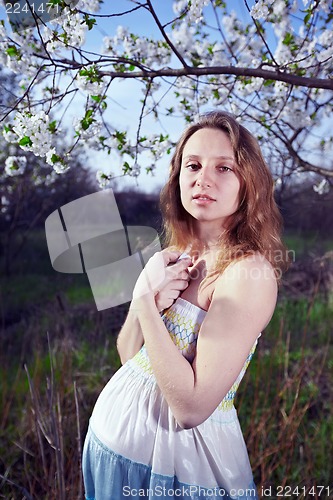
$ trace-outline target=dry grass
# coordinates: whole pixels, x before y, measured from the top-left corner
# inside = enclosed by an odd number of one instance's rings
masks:
[[[39,310],[21,329],[9,333],[18,337],[13,346],[7,336],[7,345],[11,346],[0,354],[1,396],[0,403],[0,498],[13,499],[30,499],[67,500],[84,498],[81,471],[81,449],[91,410],[102,387],[119,365],[115,349],[115,336],[110,335],[108,317],[87,321],[87,309],[66,312],[60,317],[58,306],[53,305],[45,309],[43,322]],[[281,486],[304,487],[297,498],[326,499],[325,494],[306,496],[305,492],[315,485],[328,485],[332,474],[333,399],[331,374],[332,362],[331,334],[333,323],[333,314],[328,305],[317,294],[306,300],[282,300],[269,327],[260,340],[257,350],[243,381],[236,401],[258,489]],[[45,327],[51,333],[47,336],[42,332]],[[21,349],[14,350],[14,345],[21,345]]]

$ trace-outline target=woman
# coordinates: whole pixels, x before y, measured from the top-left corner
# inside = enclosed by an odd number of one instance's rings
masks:
[[[118,338],[117,347],[123,365],[104,388],[94,408],[84,449],[83,469],[87,499],[118,500],[125,498],[248,499],[257,497],[247,452],[233,403],[236,391],[254,352],[260,333],[269,322],[276,304],[278,280],[284,263],[284,250],[280,238],[281,218],[273,198],[273,181],[255,138],[228,113],[212,112],[203,116],[186,130],[177,145],[171,164],[170,178],[161,195],[161,205],[164,219],[167,248],[150,259],[136,284],[128,316]],[[155,279],[162,269],[164,273],[163,281]],[[182,252],[186,252],[185,258],[179,259]]]

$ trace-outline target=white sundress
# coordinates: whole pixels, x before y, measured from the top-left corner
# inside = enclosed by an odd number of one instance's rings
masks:
[[[162,498],[199,500],[206,499],[213,500],[230,498],[240,500],[258,499],[246,447],[233,402],[237,389],[256,348],[256,340],[239,375],[223,400],[208,419],[196,427],[183,430],[177,423],[165,399],[158,386],[146,351],[145,346],[116,372],[101,392],[92,414],[84,446],[82,461],[86,500],[121,500],[130,498],[147,498],[151,500]],[[165,311],[162,318],[174,342],[185,357],[191,362],[195,355],[197,339],[206,311],[179,297],[170,308]]]

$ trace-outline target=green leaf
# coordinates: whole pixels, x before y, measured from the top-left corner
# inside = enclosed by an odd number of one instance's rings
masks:
[[[11,57],[16,57],[20,54],[16,46],[12,45],[7,48],[6,53]]]
[[[252,79],[250,78],[246,78],[246,76],[243,80],[242,78],[242,82],[245,86],[251,84],[252,84]]]
[[[215,0],[215,6],[217,7],[221,7],[225,9],[226,7],[226,2],[225,2],[221,0]]]
[[[59,5],[60,5],[60,7],[63,2],[63,0],[48,0],[48,4],[51,6],[55,6]]]
[[[60,157],[58,155],[54,154],[53,154],[51,158],[52,163],[54,163],[58,162],[62,163],[62,161]]]
[[[83,130],[87,130],[91,124],[93,120],[89,120],[83,119],[81,122],[81,123]]]
[[[27,145],[31,146],[32,144],[32,142],[29,136],[24,136],[19,142],[18,144],[21,146],[27,146]]]
[[[86,112],[85,117],[85,119],[88,119],[92,116],[94,111],[92,109],[88,109]]]
[[[268,79],[264,81],[263,85],[266,87],[271,85],[275,83],[275,81],[271,79]]]
[[[308,24],[309,21],[311,17],[311,12],[308,12],[304,18],[304,24]]]
[[[87,14],[85,14],[84,19],[84,21],[87,25],[89,30],[91,30],[93,28],[96,23],[96,19],[89,17],[89,15]]]
[[[83,130],[87,130],[89,127],[95,120],[92,116],[94,112],[94,110],[90,109],[88,109],[84,117],[81,121],[81,123]]]
[[[287,32],[282,42],[283,44],[288,46],[292,43],[294,42],[294,37],[291,33]]]
[[[57,123],[55,119],[54,121],[53,121],[49,123],[49,127],[48,127],[51,133],[55,133],[56,129],[56,123]]]
[[[126,160],[123,164],[123,168],[125,175],[129,170],[130,172],[131,168],[128,162]]]

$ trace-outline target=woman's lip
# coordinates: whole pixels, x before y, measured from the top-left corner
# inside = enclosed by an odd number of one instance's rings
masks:
[[[215,200],[210,198],[200,197],[196,197],[198,198],[193,198],[193,202],[194,202],[201,205],[202,204],[208,204],[214,202]]]
[[[193,199],[209,199],[215,201],[217,201],[214,198],[207,193],[197,193],[192,196]]]

